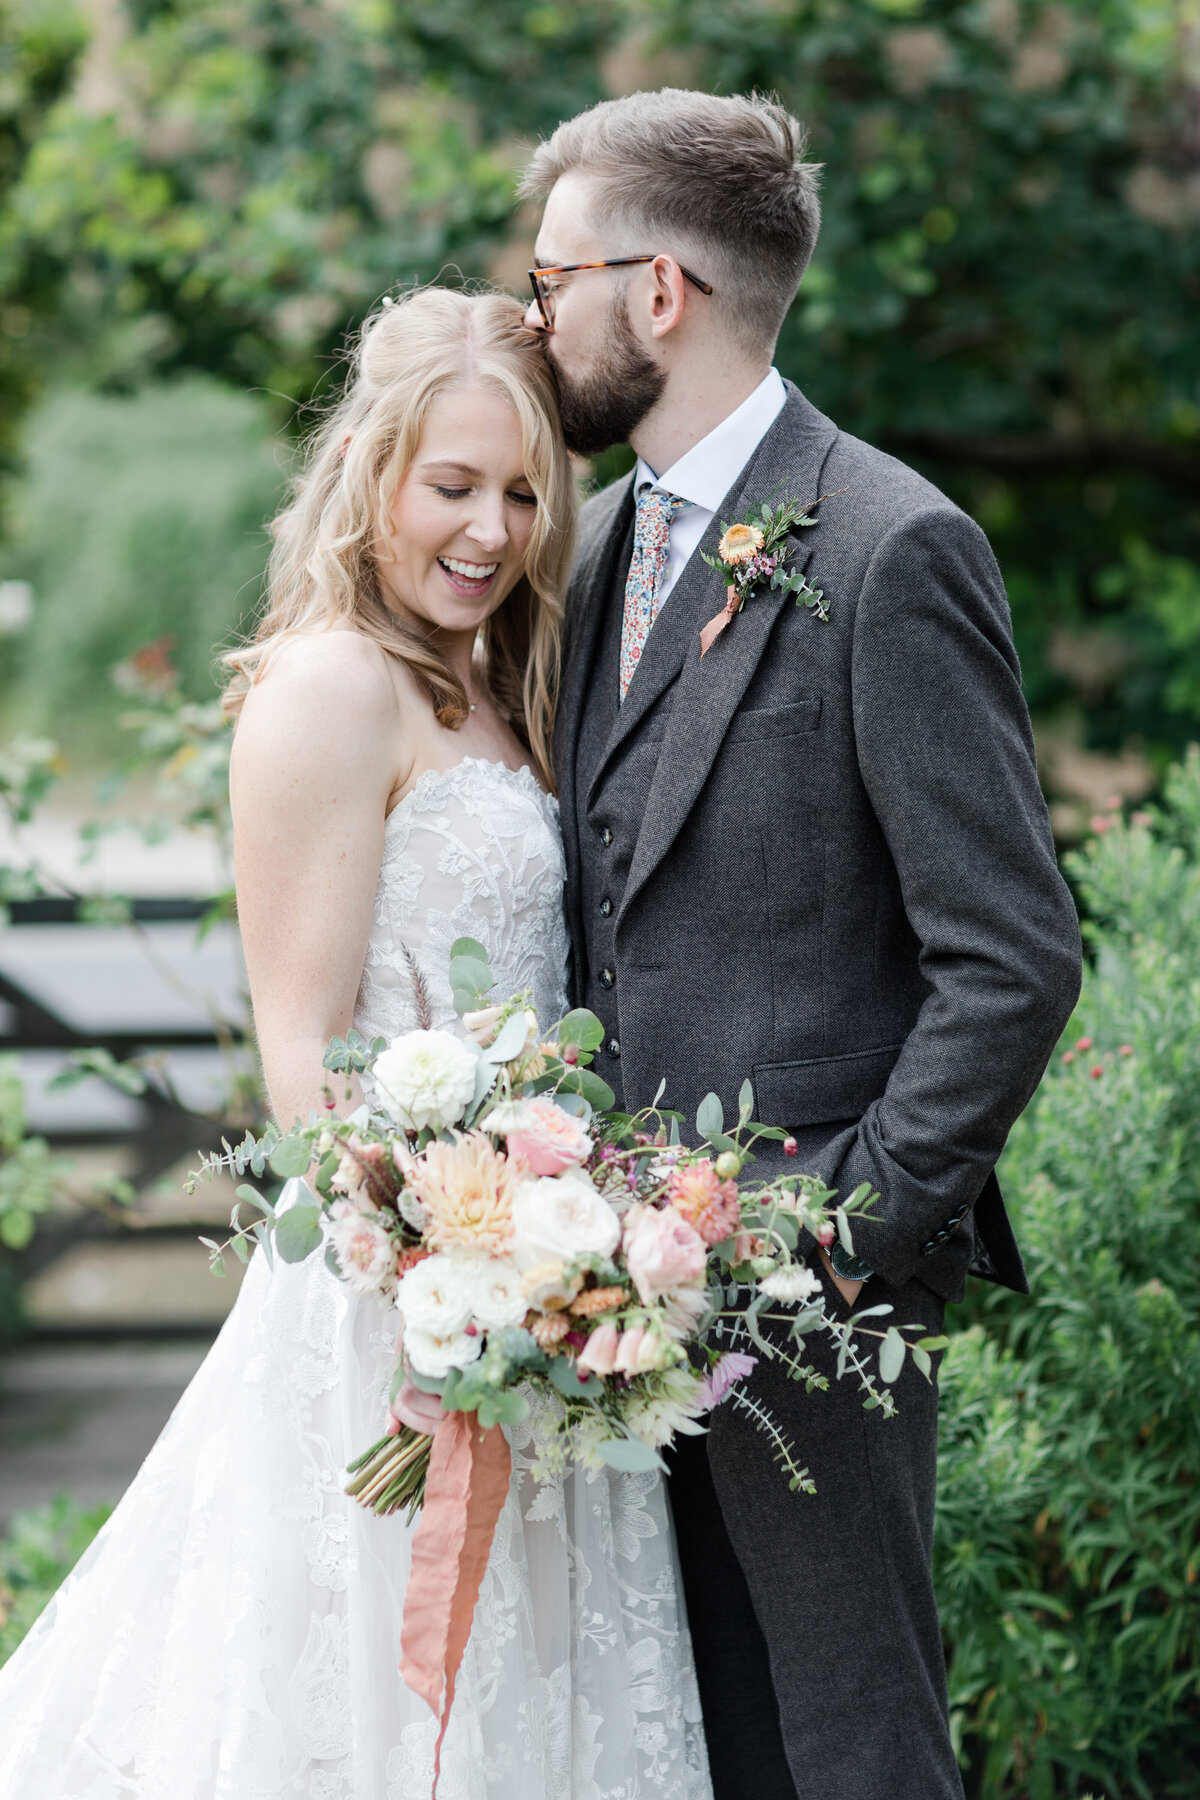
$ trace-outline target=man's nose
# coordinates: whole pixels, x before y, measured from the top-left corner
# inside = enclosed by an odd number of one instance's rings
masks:
[[[544,333],[548,330],[538,302],[535,298],[530,301],[523,319],[523,324],[527,329]]]

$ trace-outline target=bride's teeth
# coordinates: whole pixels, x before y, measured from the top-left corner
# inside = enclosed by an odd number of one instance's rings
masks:
[[[476,565],[449,558],[441,558],[443,565],[451,571],[469,580],[484,580],[494,574],[499,565],[495,563],[484,565]]]

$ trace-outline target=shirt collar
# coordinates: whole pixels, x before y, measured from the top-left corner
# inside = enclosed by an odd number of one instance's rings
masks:
[[[713,514],[786,403],[786,390],[779,372],[773,366],[764,379],[742,404],[659,477],[642,458],[638,458],[634,481],[635,495],[646,483],[683,498]]]

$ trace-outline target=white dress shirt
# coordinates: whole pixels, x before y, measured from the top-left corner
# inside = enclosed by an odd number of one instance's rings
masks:
[[[778,370],[772,367],[765,378],[738,408],[659,476],[639,457],[634,476],[635,496],[648,487],[680,496],[693,504],[680,510],[670,526],[668,560],[660,591],[660,605],[664,603],[733,483],[782,410],[786,400],[786,390]]]

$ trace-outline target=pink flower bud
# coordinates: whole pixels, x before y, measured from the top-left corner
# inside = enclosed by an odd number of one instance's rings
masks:
[[[577,1065],[579,1056],[578,1047],[574,1044],[567,1044],[562,1047],[561,1054],[561,1059],[565,1065],[572,1066]]]
[[[637,1361],[646,1332],[644,1327],[631,1327],[622,1332],[613,1361],[613,1372],[631,1375],[635,1373]]]
[[[1069,1049],[1062,1053],[1062,1063],[1067,1064],[1072,1063],[1075,1059],[1076,1052]]]
[[[783,1142],[783,1148],[784,1154],[790,1157],[795,1157],[798,1153],[798,1143],[794,1136],[787,1136]]]
[[[1094,1040],[1089,1036],[1083,1036],[1077,1040],[1074,1047],[1079,1052],[1085,1052],[1091,1048]]]
[[[818,1228],[816,1235],[819,1243],[827,1249],[833,1244],[836,1234],[836,1230],[833,1222],[827,1221]]]
[[[1118,1055],[1122,1057],[1132,1056],[1134,1053],[1133,1046],[1128,1044],[1122,1044],[1118,1050]]]
[[[1104,1072],[1102,1065],[1096,1064],[1089,1071],[1089,1075],[1094,1079],[1100,1079]]]
[[[577,1370],[581,1375],[589,1371],[602,1378],[612,1374],[615,1370],[620,1334],[619,1328],[614,1321],[608,1320],[599,1325],[591,1334],[584,1349],[577,1360]]]

